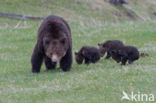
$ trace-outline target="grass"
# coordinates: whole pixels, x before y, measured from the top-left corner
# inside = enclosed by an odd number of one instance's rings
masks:
[[[43,64],[40,74],[32,74],[31,71],[30,59],[32,52],[34,46],[36,41],[37,31],[41,21],[27,21],[10,19],[4,18],[0,18],[0,103],[69,103],[132,103],[129,101],[121,101],[122,91],[124,91],[130,94],[132,90],[136,93],[138,92],[150,94],[152,93],[156,96],[156,49],[156,22],[152,20],[143,22],[137,21],[132,21],[116,22],[114,18],[109,18],[103,14],[100,14],[101,11],[92,10],[93,14],[89,9],[90,6],[93,1],[89,2],[81,1],[82,0],[76,1],[68,0],[53,2],[57,4],[53,6],[49,5],[54,1],[44,1],[40,0],[39,2],[35,3],[37,1],[19,1],[17,0],[7,1],[1,0],[0,7],[3,12],[23,13],[28,15],[41,16],[45,16],[51,13],[62,16],[69,22],[72,31],[73,45],[73,52],[80,48],[84,45],[90,45],[97,46],[97,43],[102,42],[106,40],[113,39],[117,39],[122,40],[125,44],[129,45],[133,45],[139,48],[139,52],[145,52],[149,54],[149,57],[141,58],[132,65],[122,66],[111,59],[106,61],[102,57],[100,61],[95,64],[92,64],[88,66],[84,65],[77,65],[74,59],[71,71],[66,73],[62,72],[57,66],[57,70],[46,71],[45,66]],[[22,9],[11,9],[15,7],[18,2],[19,7],[23,7]],[[97,0],[96,3],[100,5],[110,5],[106,3],[98,3],[101,2]],[[107,10],[115,11],[114,7],[109,7],[112,8]],[[25,8],[22,6],[27,4],[28,8],[23,9]],[[65,8],[64,11],[58,12],[60,10],[64,10],[61,8]],[[79,4],[72,5],[76,2]],[[38,5],[43,2],[42,6]],[[73,12],[73,15],[68,15]]]

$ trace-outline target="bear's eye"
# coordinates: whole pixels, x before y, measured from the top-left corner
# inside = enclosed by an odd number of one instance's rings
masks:
[[[47,40],[45,42],[46,45],[49,45],[50,42]]]
[[[65,39],[63,39],[62,41],[61,39],[61,44],[65,44]]]

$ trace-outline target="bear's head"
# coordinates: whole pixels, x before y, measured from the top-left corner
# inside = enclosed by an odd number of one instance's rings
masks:
[[[82,64],[84,58],[82,54],[80,52],[76,51],[75,53],[75,57],[77,64]]]
[[[98,47],[100,52],[100,56],[102,57],[106,54],[104,53],[107,52],[107,45],[104,43],[98,43]]]
[[[51,57],[52,62],[58,62],[60,61],[62,57],[64,57],[69,47],[69,43],[66,30],[65,29],[63,24],[57,22],[54,22],[50,23],[50,24],[46,26],[46,30],[42,33],[44,33],[43,40],[43,47],[45,55],[49,57],[50,59]]]

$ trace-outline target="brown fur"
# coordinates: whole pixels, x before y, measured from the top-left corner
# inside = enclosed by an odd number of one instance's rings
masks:
[[[134,61],[139,59],[139,52],[137,48],[133,46],[124,46],[120,47],[120,48],[113,51],[112,52],[112,57],[115,61],[119,63],[121,60],[123,66],[124,65],[125,65],[128,60],[129,65],[130,63],[131,65]]]
[[[37,43],[36,44],[31,58],[32,68],[32,72],[35,73],[40,72],[40,68],[42,64],[42,61],[45,60],[45,64],[47,69],[52,69],[56,67],[56,63],[60,62],[60,67],[61,67],[63,71],[69,71],[71,67],[72,63],[72,41],[70,28],[66,21],[62,18],[54,15],[51,15],[44,19],[44,20],[40,26],[39,30],[38,31]]]
[[[112,51],[117,49],[124,45],[122,42],[123,41],[117,40],[109,40],[103,43],[98,43],[98,45],[101,57],[103,57],[107,51],[107,55],[105,59],[107,59],[111,57],[112,55]]]
[[[82,64],[84,59],[85,63],[86,65],[87,63],[87,65],[91,63],[96,63],[100,58],[100,53],[98,49],[94,47],[88,46],[84,46],[79,50],[81,51],[75,52],[76,60],[76,61],[78,64]]]

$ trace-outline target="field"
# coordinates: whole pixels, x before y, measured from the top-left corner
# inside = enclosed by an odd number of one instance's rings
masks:
[[[137,47],[140,52],[144,52],[150,55],[147,57],[142,57],[132,65],[122,66],[111,59],[105,61],[103,57],[96,64],[92,64],[88,66],[84,65],[77,65],[75,61],[75,57],[72,59],[74,60],[71,71],[64,73],[58,66],[56,70],[46,71],[44,64],[43,65],[40,74],[32,74],[31,69],[30,60],[33,49],[36,42],[37,31],[41,21],[21,20],[5,18],[0,17],[0,103],[81,103],[131,103],[133,101],[121,100],[123,90],[124,91],[129,94],[133,91],[134,93],[153,94],[155,95],[155,102],[156,100],[156,24],[155,17],[147,11],[153,10],[154,0],[147,1],[145,0],[140,4],[138,2],[134,3],[134,0],[130,1],[130,6],[144,18],[144,21],[138,20],[131,20],[122,13],[120,18],[113,16],[113,12],[120,12],[118,9],[105,2],[98,0],[82,1],[84,0],[57,0],[55,3],[54,0],[49,1],[47,0],[36,0],[32,1],[20,0],[0,0],[0,11],[34,16],[40,16],[45,17],[49,14],[55,14],[64,17],[68,22],[72,30],[73,48],[73,56],[75,51],[79,49],[84,45],[89,45],[96,46],[100,42],[111,39],[118,39],[123,41],[127,45],[133,45]],[[148,3],[149,9],[148,9],[143,6]],[[138,5],[137,8],[134,4]],[[142,8],[145,12],[141,11]]]

